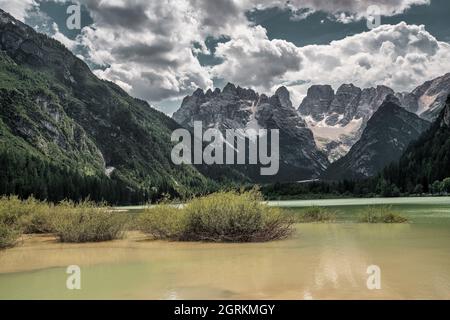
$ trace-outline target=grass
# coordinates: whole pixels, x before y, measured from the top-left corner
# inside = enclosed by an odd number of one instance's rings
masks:
[[[180,241],[229,242],[263,242],[284,239],[292,233],[293,220],[279,209],[270,207],[262,203],[262,197],[258,190],[243,193],[229,192],[220,192],[205,197],[193,199],[185,206],[178,209],[169,205],[161,205],[147,209],[141,214],[140,223],[141,231],[157,239]]]
[[[300,213],[300,216],[297,215],[297,222],[300,223],[312,223],[316,222],[318,223],[335,222],[336,220],[336,213],[326,208],[313,206],[305,209]]]
[[[393,211],[391,206],[373,206],[367,208],[359,217],[359,222],[364,223],[407,223],[408,219],[397,212]]]

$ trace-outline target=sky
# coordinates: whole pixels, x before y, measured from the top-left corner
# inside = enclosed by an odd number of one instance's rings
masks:
[[[22,21],[60,41],[87,63],[98,77],[115,82],[133,96],[146,100],[153,106],[170,115],[179,107],[183,98],[199,88],[223,87],[228,81],[243,87],[250,87],[262,93],[271,94],[283,84],[290,90],[294,105],[298,106],[312,84],[330,84],[336,89],[346,82],[362,87],[386,85],[397,91],[410,91],[424,82],[450,72],[450,0],[335,0],[157,0],[0,0],[0,7]],[[67,7],[77,3],[81,6],[81,29],[70,30],[67,25]],[[380,21],[372,20],[373,13],[379,13]]]

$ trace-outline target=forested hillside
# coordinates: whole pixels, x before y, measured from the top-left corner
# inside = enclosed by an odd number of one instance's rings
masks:
[[[24,196],[31,194],[51,200],[59,200],[66,197],[77,198],[90,194],[96,200],[107,199],[113,202],[127,203],[144,201],[157,198],[166,192],[175,197],[184,197],[210,189],[214,184],[191,166],[177,166],[172,163],[170,157],[172,146],[169,135],[180,126],[167,116],[151,108],[146,102],[132,98],[115,84],[98,79],[84,63],[58,42],[34,31],[34,30],[0,10],[0,123],[1,193],[12,193]]]

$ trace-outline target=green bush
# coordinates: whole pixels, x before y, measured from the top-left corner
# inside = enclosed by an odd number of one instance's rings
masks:
[[[299,220],[298,218],[298,222],[302,223],[323,222],[334,222],[336,219],[336,213],[325,208],[317,207],[313,206],[304,210],[301,214]]]
[[[52,218],[52,226],[56,234],[61,242],[70,242],[75,243],[107,241],[117,239],[122,237],[126,226],[126,216],[115,213],[106,206],[87,201],[77,204],[70,202],[64,202],[55,207],[56,210]]]
[[[148,209],[141,215],[141,230],[157,239],[166,239],[180,241],[230,242],[262,242],[276,240],[285,238],[291,234],[293,221],[276,208],[272,208],[263,203],[261,194],[254,190],[240,194],[233,192],[220,192],[205,197],[194,199],[185,206],[179,209],[168,205],[163,205]]]
[[[27,200],[22,201],[17,197],[13,196],[11,197],[4,197],[0,198],[0,211],[3,216],[8,215],[10,220],[14,218],[14,224],[21,229],[23,233],[27,234],[36,233],[48,233],[52,232],[51,223],[51,206],[44,202],[39,201],[31,197]]]
[[[55,210],[54,206],[50,204],[43,202],[37,200],[33,198],[29,198],[28,200],[22,202],[21,207],[20,222],[22,226],[23,232],[26,234],[36,234],[51,233],[54,231],[52,225],[52,215]]]
[[[22,229],[20,223],[20,212],[17,210],[20,205],[21,201],[17,198],[2,197],[0,200],[0,249],[12,247],[15,245],[22,232]]]
[[[21,229],[14,225],[13,226],[0,222],[0,249],[3,249],[15,246],[16,243],[21,234]]]
[[[179,239],[185,228],[187,223],[186,218],[185,211],[170,205],[163,204],[152,208],[145,209],[143,213],[140,216],[137,222],[138,228],[145,233],[149,234],[156,239],[167,240],[172,240]]]
[[[360,214],[359,221],[363,223],[404,223],[408,222],[408,219],[404,217],[400,214],[392,210],[392,206],[374,206],[372,207],[368,207],[364,213]]]

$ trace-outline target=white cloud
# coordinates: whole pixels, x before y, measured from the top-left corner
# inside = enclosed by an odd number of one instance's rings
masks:
[[[33,6],[36,6],[36,1],[32,0],[20,0],[16,1],[8,0],[0,0],[0,8],[14,16],[17,20],[23,21],[27,15],[27,11],[33,8]]]
[[[290,87],[297,105],[311,84],[330,84],[336,88],[344,83],[353,83],[361,87],[369,87],[383,84],[391,87],[397,91],[409,91],[419,84],[450,71],[450,47],[448,43],[438,41],[426,31],[424,26],[408,25],[404,22],[396,25],[384,25],[370,31],[345,38],[326,45],[313,45],[302,47],[296,47],[291,43],[278,40],[269,41],[262,31],[254,33],[252,39],[238,38],[219,46],[218,53],[225,58],[223,63],[213,69],[214,73],[225,75],[227,80],[234,81],[243,86],[251,86],[261,90],[274,90],[280,85],[301,80],[306,82]],[[301,68],[293,62],[302,61]]]
[[[212,78],[217,77],[244,86],[250,86],[262,91],[273,90],[280,84],[289,84],[297,104],[310,84],[328,83],[336,87],[343,83],[351,82],[363,87],[383,84],[391,86],[397,90],[409,90],[416,85],[449,70],[449,45],[438,41],[421,27],[402,24],[382,27],[334,42],[328,45],[299,47],[285,40],[269,39],[264,27],[251,25],[244,13],[255,8],[286,7],[286,0],[169,0],[159,1],[137,0],[79,0],[87,6],[94,21],[94,25],[84,28],[76,41],[68,39],[55,28],[54,37],[71,48],[86,47],[85,60],[103,68],[94,72],[99,76],[114,81],[131,94],[154,103],[164,99],[175,99],[191,93],[198,87],[205,88],[212,86]],[[383,15],[395,15],[403,12],[413,5],[428,4],[430,0],[362,0],[358,1],[290,0],[288,6],[295,13],[294,18],[300,18],[316,11],[323,11],[342,19],[362,19],[370,5],[378,4]],[[208,36],[227,36],[231,41],[217,45],[216,55],[224,61],[213,68],[201,66],[196,56],[200,52],[208,52],[204,42]],[[35,5],[35,0],[6,1],[0,0],[0,7],[23,19],[28,9]],[[194,48],[194,44],[200,44],[200,49]]]
[[[397,91],[409,91],[419,84],[450,71],[450,44],[437,41],[431,34],[426,31],[424,26],[408,25],[404,22],[396,25],[383,25],[376,29],[333,42],[329,45],[303,47],[300,51],[305,60],[303,69],[299,72],[292,72],[286,75],[287,78],[310,80],[310,84],[332,84],[335,88],[344,83],[351,82],[361,87],[368,87],[383,84],[388,86]],[[306,86],[301,86],[296,89],[303,95],[306,91]]]
[[[236,34],[232,40],[226,43],[219,44],[216,50],[216,55],[223,59],[223,63],[212,68],[212,75],[249,86],[258,87],[262,85],[266,87],[273,84],[275,80],[281,78],[289,71],[293,71],[300,70],[302,59],[299,49],[292,43],[282,40],[269,40],[265,29],[260,26],[254,26],[256,27],[243,29],[240,34]]]
[[[270,7],[289,8],[295,12],[297,10],[302,10],[305,12],[323,11],[335,16],[341,21],[347,22],[351,20],[359,20],[368,16],[368,8],[374,5],[379,7],[381,16],[391,16],[403,13],[414,5],[423,5],[430,4],[430,0],[361,0],[357,1],[341,0],[335,0],[331,1],[325,0],[291,0],[288,2],[284,0],[238,0],[247,8],[266,8]]]

